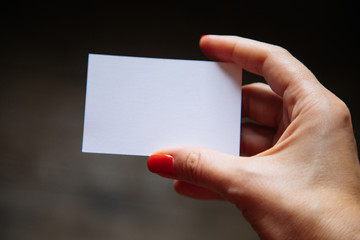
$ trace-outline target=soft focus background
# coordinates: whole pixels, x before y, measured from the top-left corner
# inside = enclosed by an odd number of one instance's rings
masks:
[[[323,84],[346,102],[352,113],[355,134],[359,140],[360,125],[358,81],[359,29],[358,8],[353,1],[213,1],[201,3],[194,1],[143,2],[127,1],[50,1],[43,3],[7,0],[0,4],[0,50],[0,234],[0,239],[88,239],[257,239],[256,235],[233,205],[221,202],[203,202],[178,196],[172,189],[172,182],[149,173],[146,166],[146,158],[81,153],[82,134],[88,53],[187,59],[205,59],[198,47],[200,35],[210,33],[239,35],[283,46],[309,67]],[[243,82],[263,81],[259,77],[245,73]]]

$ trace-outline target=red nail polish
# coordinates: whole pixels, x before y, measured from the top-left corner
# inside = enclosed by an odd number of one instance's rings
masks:
[[[209,34],[205,34],[200,37],[202,38],[208,35]]]
[[[165,154],[152,154],[148,159],[147,163],[148,169],[152,172],[160,175],[164,177],[167,177],[172,178],[174,174],[173,162],[173,158],[171,155]]]

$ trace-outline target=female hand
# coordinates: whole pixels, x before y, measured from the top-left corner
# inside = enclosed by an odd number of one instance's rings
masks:
[[[237,206],[262,239],[360,239],[360,171],[350,114],[345,104],[322,86],[307,68],[284,49],[273,45],[233,36],[205,35],[200,41],[200,46],[205,55],[217,61],[234,62],[241,68],[264,77],[268,84],[251,84],[243,87],[242,115],[258,123],[247,123],[242,126],[241,143],[241,152],[250,157],[238,157],[196,147],[177,147],[161,150],[148,158],[148,166],[151,171],[163,176],[176,179],[174,183],[175,190],[182,195],[200,199],[221,199],[229,201]]]

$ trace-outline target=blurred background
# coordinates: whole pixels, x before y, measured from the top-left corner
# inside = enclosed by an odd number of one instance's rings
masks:
[[[172,182],[149,173],[146,166],[146,158],[114,155],[86,154],[81,151],[88,53],[184,59],[206,59],[197,46],[201,34],[234,34],[283,46],[312,70],[321,83],[346,102],[352,113],[355,134],[358,140],[360,126],[358,81],[359,29],[358,8],[353,1],[225,1],[174,1],[160,2],[146,1],[138,3],[134,1],[49,1],[45,3],[3,0],[0,9],[1,26],[0,91],[0,239],[88,239],[259,239],[234,206],[227,203],[213,201],[205,202],[185,198],[176,194],[172,188]],[[260,77],[244,72],[244,83],[263,81]]]

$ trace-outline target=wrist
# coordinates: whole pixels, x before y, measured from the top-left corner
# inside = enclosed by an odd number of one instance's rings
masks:
[[[353,239],[360,240],[360,207],[359,205],[360,201],[358,201],[357,204],[353,204],[345,206],[340,207],[340,208],[330,212],[327,219],[323,219],[324,232],[324,236],[327,231],[328,239]]]
[[[306,233],[305,238],[298,238],[301,239],[325,239],[329,240],[349,239],[360,240],[360,209],[359,200],[339,198],[335,199],[328,198],[324,198],[323,201],[318,202],[311,210],[304,214],[305,218],[303,222],[305,226],[298,228],[300,237],[302,233]]]

